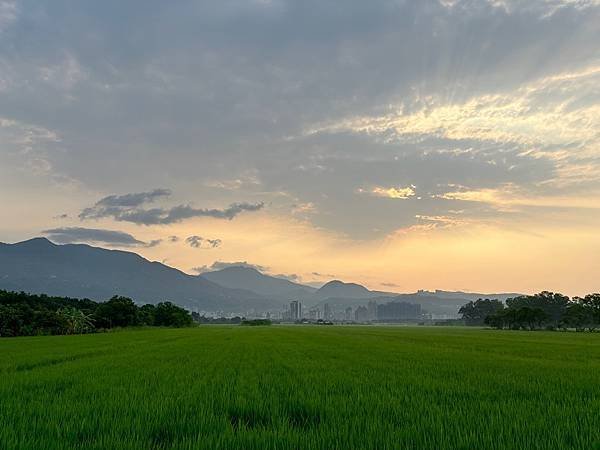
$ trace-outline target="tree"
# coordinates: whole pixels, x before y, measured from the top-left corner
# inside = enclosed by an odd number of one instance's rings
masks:
[[[560,326],[567,307],[569,303],[569,298],[561,294],[544,291],[535,295],[523,296],[507,299],[506,304],[509,309],[519,310],[524,307],[541,309],[545,313],[547,317],[543,322],[548,323],[553,327],[558,327]]]
[[[525,328],[526,325],[529,329],[529,330],[533,330],[537,328],[541,328],[543,322],[547,320],[548,316],[543,309],[539,308],[531,308],[526,306],[516,310],[516,316],[517,322],[521,328]]]
[[[98,326],[105,328],[134,326],[139,324],[138,309],[134,302],[130,298],[118,296],[114,296],[108,301],[99,305],[95,313],[95,318]]]
[[[587,327],[592,331],[599,327],[600,327],[600,293],[586,295],[583,299],[577,299],[585,307],[589,314],[591,319]]]
[[[139,321],[141,325],[152,326],[155,324],[156,308],[153,304],[145,304],[140,308],[138,313]]]
[[[154,326],[161,326],[184,327],[191,326],[193,323],[192,318],[188,311],[168,301],[159,303],[156,305]]]
[[[0,305],[0,336],[18,336],[22,334],[23,320],[21,315],[18,309],[12,306],[8,305]]]
[[[92,317],[75,308],[69,307],[59,309],[57,314],[63,318],[66,324],[66,334],[80,334],[89,332],[93,330],[94,326]]]
[[[507,328],[515,330],[524,329],[533,330],[542,327],[543,323],[547,320],[547,314],[540,308],[532,308],[525,306],[526,307],[514,308],[508,308],[498,311],[494,314],[490,315],[486,318],[485,323],[495,328],[500,329]]]
[[[474,302],[472,301],[460,308],[459,313],[465,321],[467,325],[484,325],[486,317],[490,316],[503,309],[504,305],[501,301],[494,299],[493,300],[487,299],[479,299]]]

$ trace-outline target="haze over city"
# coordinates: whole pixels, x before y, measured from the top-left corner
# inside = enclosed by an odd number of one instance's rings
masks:
[[[12,243],[43,235],[56,243],[82,243],[128,250],[193,274],[240,263],[316,287],[334,278],[360,283],[372,289],[401,292],[429,289],[533,293],[544,289],[577,295],[598,291],[600,240],[600,3],[596,0],[443,0],[346,2],[273,0],[204,2],[132,2],[0,1],[0,241]]]

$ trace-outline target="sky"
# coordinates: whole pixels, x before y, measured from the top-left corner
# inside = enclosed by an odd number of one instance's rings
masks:
[[[0,0],[0,241],[11,243],[43,235],[58,243],[83,243],[132,251],[193,274],[241,262],[296,281],[318,284],[334,278],[362,283],[371,288],[402,292],[431,289],[529,293],[548,289],[576,296],[600,290],[600,0],[259,0],[179,1]]]

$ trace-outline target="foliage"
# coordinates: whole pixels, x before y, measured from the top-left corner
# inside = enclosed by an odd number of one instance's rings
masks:
[[[241,327],[200,327],[193,329],[148,329],[68,337],[42,337],[0,340],[0,447],[4,450],[84,449],[432,449],[598,449],[600,444],[600,335],[577,333],[526,332],[503,333],[475,328],[443,327],[392,327],[318,326]]]
[[[139,308],[138,313],[138,318],[140,325],[150,326],[154,326],[155,322],[156,310],[156,306],[151,304],[146,304]]]
[[[578,331],[588,330],[593,331],[600,326],[600,294],[590,294],[583,298],[576,297],[571,300],[562,294],[544,291],[538,294],[507,299],[505,308],[500,302],[498,307],[494,312],[483,303],[469,302],[459,310],[468,325],[478,325],[481,317],[485,317],[482,322],[498,329],[522,329],[526,330],[572,328]]]
[[[86,314],[80,310],[72,307],[66,307],[58,310],[57,315],[63,319],[66,326],[65,329],[66,334],[81,334],[90,332],[94,330],[94,321],[91,315]]]
[[[222,317],[216,318],[203,316],[196,312],[191,313],[193,319],[196,323],[203,324],[240,324],[244,319],[241,317],[237,316],[230,318]]]
[[[144,326],[190,326],[192,322],[191,316],[186,310],[168,302],[138,307],[130,298],[116,296],[104,303],[99,303],[86,299],[81,300],[69,298],[0,291],[0,337],[43,335],[78,334],[94,332],[99,329],[106,329],[115,327]]]
[[[184,309],[170,302],[161,302],[155,307],[154,324],[156,326],[188,327],[192,325],[193,321],[189,313]]]
[[[106,302],[99,305],[96,310],[95,315],[98,326],[103,328],[124,327],[139,325],[138,308],[130,298],[118,296],[115,296]]]
[[[544,291],[538,294],[525,296],[520,296],[515,298],[507,299],[506,304],[509,309],[518,309],[526,307],[533,309],[542,309],[546,315],[545,323],[549,326],[559,328],[569,303],[569,297],[560,294]]]
[[[250,320],[243,320],[240,325],[247,326],[268,326],[272,325],[272,324],[271,320],[265,319],[254,319]]]
[[[472,301],[461,307],[459,311],[467,325],[483,325],[486,317],[495,313],[505,307],[501,301],[494,299],[479,299],[474,302]]]

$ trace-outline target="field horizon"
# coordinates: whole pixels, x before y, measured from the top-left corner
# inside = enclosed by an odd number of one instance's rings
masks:
[[[600,448],[600,343],[599,334],[503,331],[463,327],[309,326],[248,327],[212,325],[185,329],[142,329],[90,335],[8,338],[0,340],[0,374],[0,447],[7,449],[122,448],[130,449],[255,448],[432,448]]]

